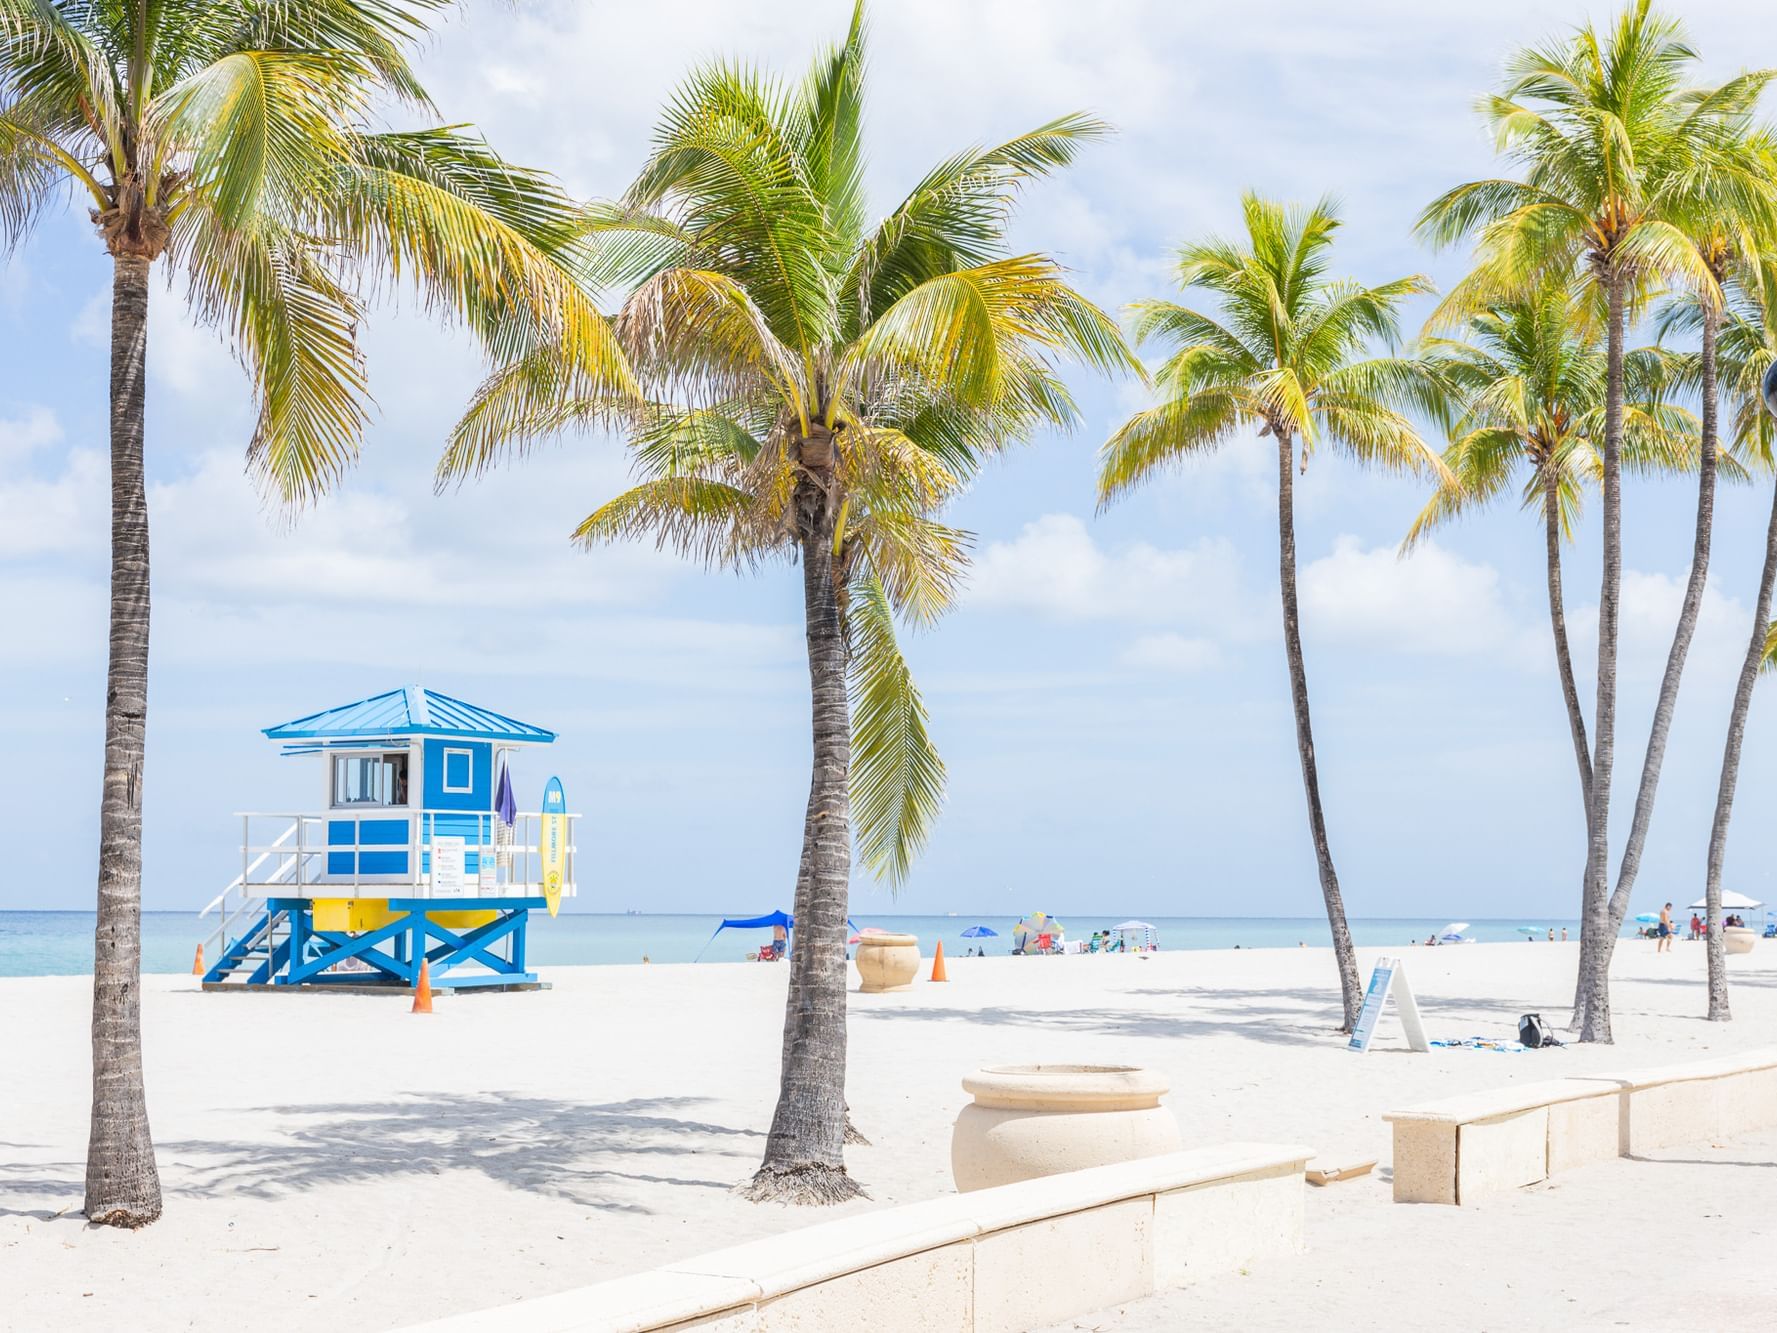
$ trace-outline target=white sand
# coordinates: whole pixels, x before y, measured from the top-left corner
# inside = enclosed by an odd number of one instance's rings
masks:
[[[0,1323],[9,1328],[233,1329],[267,1321],[380,1328],[589,1283],[831,1215],[742,1202],[727,1191],[756,1165],[774,1099],[785,969],[771,965],[552,968],[550,993],[441,998],[433,1017],[413,1017],[402,998],[198,993],[191,978],[151,977],[145,1007],[150,1104],[167,1201],[163,1221],[135,1235],[86,1227],[78,1216],[87,1113],[87,980],[78,978],[0,980]],[[1681,943],[1670,956],[1627,941],[1617,951],[1617,1046],[1513,1054],[1461,1051],[1409,1054],[1392,1020],[1368,1056],[1351,1055],[1336,1034],[1330,958],[1320,950],[1184,952],[1138,957],[950,960],[951,982],[897,995],[852,997],[850,1103],[873,1147],[850,1150],[848,1163],[879,1204],[916,1200],[949,1191],[948,1140],[964,1073],[983,1063],[1047,1061],[1133,1063],[1165,1070],[1187,1143],[1238,1138],[1312,1143],[1330,1152],[1388,1155],[1382,1112],[1414,1099],[1572,1072],[1672,1061],[1771,1042],[1777,1013],[1777,948],[1734,960],[1736,1023],[1703,1023],[1703,946]],[[1662,1215],[1617,1206],[1647,1188],[1634,1162],[1587,1172],[1579,1215],[1537,1210],[1538,1195],[1463,1214],[1460,1225],[1523,1232],[1531,1259],[1582,1274],[1586,1251],[1652,1255],[1674,1279],[1716,1266],[1719,1251],[1694,1210]],[[1530,1008],[1564,1020],[1576,947],[1540,943],[1403,950],[1433,1036],[1514,1035],[1516,1014]],[[1386,1181],[1376,1177],[1311,1194],[1310,1236],[1323,1279],[1363,1285],[1347,1264],[1428,1261],[1416,1236],[1429,1210],[1389,1206]],[[1393,1302],[1352,1307],[1416,1322],[1410,1283]],[[1330,1209],[1357,1210],[1362,1225],[1326,1225]],[[1339,1257],[1347,1233],[1366,1237],[1364,1250]]]

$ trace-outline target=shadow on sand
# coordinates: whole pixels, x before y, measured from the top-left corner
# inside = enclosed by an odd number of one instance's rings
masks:
[[[704,1098],[649,1098],[597,1105],[515,1094],[439,1094],[377,1100],[259,1107],[245,1114],[264,1118],[265,1140],[186,1139],[156,1142],[167,1194],[277,1199],[327,1185],[467,1170],[477,1171],[515,1190],[561,1198],[584,1208],[645,1214],[643,1185],[663,1184],[724,1192],[746,1176],[758,1152],[759,1132],[700,1120],[689,1114]],[[0,1193],[18,1198],[74,1196],[77,1209],[82,1187],[80,1163],[0,1164]],[[0,1213],[50,1219],[55,1209],[0,1207]],[[704,1178],[710,1165],[733,1161],[734,1169],[721,1180]],[[659,1174],[632,1169],[652,1161],[663,1165]],[[701,1175],[674,1173],[694,1161]]]

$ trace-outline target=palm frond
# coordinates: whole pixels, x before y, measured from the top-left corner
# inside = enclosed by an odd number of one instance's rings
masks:
[[[944,765],[930,736],[928,712],[897,642],[889,597],[873,573],[865,573],[852,581],[846,617],[850,662],[852,705],[851,799],[858,850],[864,864],[895,887],[904,883],[942,808],[947,780]]]

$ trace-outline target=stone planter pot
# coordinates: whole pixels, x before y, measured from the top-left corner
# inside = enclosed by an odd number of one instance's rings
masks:
[[[855,959],[861,980],[860,993],[878,993],[910,989],[919,968],[920,958],[917,935],[895,933],[869,933],[861,936],[856,947]]]
[[[952,1171],[957,1190],[966,1192],[1033,1178],[1179,1151],[1182,1143],[1176,1119],[1158,1100],[1170,1089],[1167,1079],[1155,1071],[1125,1066],[1033,1065],[986,1068],[964,1079],[963,1088],[974,1096],[955,1121],[952,1142]]]
[[[1753,928],[1728,926],[1722,928],[1724,953],[1732,955],[1750,953],[1753,949],[1757,934]]]

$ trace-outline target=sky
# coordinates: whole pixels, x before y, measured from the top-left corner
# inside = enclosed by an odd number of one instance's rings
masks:
[[[364,333],[377,411],[360,464],[326,500],[296,517],[265,507],[242,465],[252,420],[245,378],[224,342],[190,323],[163,282],[151,302],[148,453],[154,596],[143,899],[148,909],[198,909],[239,869],[239,812],[318,809],[317,761],[279,758],[258,729],[406,683],[419,683],[557,730],[561,741],[516,768],[519,802],[532,808],[552,773],[581,813],[578,911],[752,912],[790,906],[808,781],[808,705],[798,575],[783,565],[746,577],[709,572],[644,545],[578,552],[566,535],[628,478],[620,441],[573,436],[466,487],[435,496],[431,476],[443,438],[482,371],[472,343],[396,300],[376,307]],[[1278,622],[1274,452],[1250,437],[1097,514],[1094,451],[1143,392],[1070,371],[1084,420],[1074,433],[1039,436],[988,469],[951,515],[978,536],[971,588],[951,617],[905,643],[950,772],[949,799],[930,847],[897,897],[859,870],[856,910],[1302,916],[1319,914]],[[1411,236],[1417,210],[1449,186],[1496,170],[1473,101],[1496,84],[1505,55],[1607,7],[1503,0],[1483,6],[1257,0],[1244,6],[1057,0],[902,0],[872,14],[868,127],[873,207],[884,213],[936,161],[1077,109],[1098,113],[1119,133],[1030,194],[1012,228],[1015,248],[1054,253],[1107,309],[1170,291],[1169,258],[1181,241],[1233,229],[1243,188],[1301,202],[1335,194],[1343,213],[1334,268],[1370,283],[1422,271],[1448,287],[1464,256],[1429,252]],[[1396,546],[1426,496],[1425,482],[1366,474],[1324,452],[1296,485],[1303,628],[1330,842],[1352,916],[1576,916],[1584,824],[1548,636],[1539,524],[1510,505],[1447,529],[1404,560]],[[81,213],[50,218],[0,272],[0,802],[15,813],[0,908],[90,908],[94,896],[106,648],[108,262]],[[419,68],[446,117],[475,123],[509,159],[553,170],[578,197],[614,196],[641,165],[656,112],[690,66],[722,55],[795,77],[848,20],[844,1],[473,4],[430,42]],[[1634,910],[1699,897],[1727,710],[1747,637],[1770,496],[1768,481],[1721,495],[1708,591],[1675,726]],[[1628,485],[1616,825],[1621,841],[1689,556],[1695,484],[1676,479]],[[1760,697],[1748,733],[1726,884],[1773,901],[1776,702]],[[1769,24],[1744,2],[1682,7],[1710,79],[1777,59]],[[1594,655],[1599,553],[1593,515],[1568,556],[1569,611],[1585,696]]]

